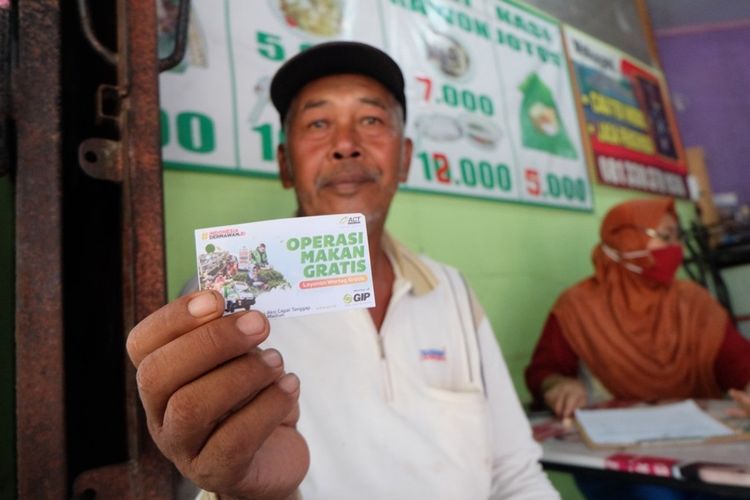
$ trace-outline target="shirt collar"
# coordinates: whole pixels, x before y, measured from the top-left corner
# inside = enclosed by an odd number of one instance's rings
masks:
[[[390,259],[397,277],[401,277],[412,285],[411,293],[416,296],[420,296],[433,290],[438,284],[438,280],[430,269],[417,255],[402,244],[394,239],[385,231],[382,241],[383,250]]]

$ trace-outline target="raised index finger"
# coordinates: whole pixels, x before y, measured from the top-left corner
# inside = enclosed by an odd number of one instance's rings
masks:
[[[222,315],[224,311],[224,301],[220,294],[214,291],[202,291],[181,297],[157,310],[145,318],[133,328],[129,334],[126,345],[129,356],[136,368],[146,356],[180,336]]]

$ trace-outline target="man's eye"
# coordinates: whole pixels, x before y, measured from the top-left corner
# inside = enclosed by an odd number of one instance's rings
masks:
[[[309,123],[308,127],[310,128],[319,129],[324,128],[328,125],[326,121],[321,119],[322,120],[315,120]]]
[[[366,125],[372,125],[382,123],[382,121],[380,118],[372,116],[367,116],[362,119],[362,123]]]

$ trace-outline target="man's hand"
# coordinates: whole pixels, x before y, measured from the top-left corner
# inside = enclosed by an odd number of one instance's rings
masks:
[[[586,391],[584,386],[580,379],[561,376],[557,375],[553,375],[544,380],[542,387],[543,395],[545,402],[554,412],[560,418],[567,418],[572,416],[575,409],[579,408],[585,405],[587,401]]]
[[[728,410],[729,416],[746,417],[750,417],[750,384],[749,384],[745,391],[734,389],[730,389],[729,394],[732,398],[737,403],[738,407]]]
[[[273,349],[262,351],[256,347],[269,335],[269,323],[263,314],[254,311],[222,317],[224,304],[220,293],[205,291],[183,297],[163,307],[143,320],[129,333],[127,351],[137,370],[137,384],[146,415],[150,434],[163,454],[173,462],[183,475],[204,489],[229,497],[244,497],[256,499],[282,499],[294,492],[306,473],[309,463],[309,453],[305,441],[295,428],[298,417],[299,380],[292,374],[285,374],[281,355]]]

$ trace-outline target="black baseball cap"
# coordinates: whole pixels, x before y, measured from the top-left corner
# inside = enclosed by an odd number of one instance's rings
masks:
[[[406,104],[403,75],[398,65],[389,55],[377,48],[363,43],[350,41],[335,41],[315,45],[297,54],[282,65],[277,71],[272,80],[270,90],[271,99],[283,122],[293,99],[305,85],[321,77],[339,74],[359,74],[372,78],[384,86],[402,106],[406,119]]]

